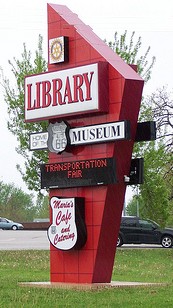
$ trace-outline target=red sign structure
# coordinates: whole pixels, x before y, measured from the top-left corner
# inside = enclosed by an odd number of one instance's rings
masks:
[[[136,132],[138,115],[140,107],[143,85],[143,81],[140,76],[100,39],[95,35],[90,27],[86,25],[72,12],[65,5],[48,4],[48,32],[49,58],[48,73],[29,77],[25,81],[25,111],[26,121],[34,121],[49,119],[52,124],[64,121],[69,124],[71,130],[88,126],[93,127],[97,126],[98,140],[103,131],[98,125],[120,121],[128,121],[130,125],[130,138],[107,142],[93,143],[70,146],[59,154],[49,151],[49,164],[42,166],[43,187],[50,187],[50,200],[75,200],[75,198],[83,198],[85,205],[85,221],[87,238],[79,249],[72,249],[70,238],[67,242],[67,249],[61,249],[61,243],[57,243],[58,235],[54,241],[53,234],[57,223],[62,240],[68,233],[73,235],[71,224],[74,214],[74,207],[67,215],[66,209],[60,214],[54,209],[51,201],[50,214],[52,229],[49,230],[51,240],[50,247],[50,282],[81,283],[110,283],[116,249],[116,245],[124,202],[126,187],[125,177],[129,176],[133,148]],[[102,167],[96,169],[87,166],[90,161],[104,161],[107,165],[100,171]],[[63,226],[59,229],[59,217],[67,218],[67,224],[60,220]],[[113,171],[108,181],[109,169],[109,163]],[[70,169],[56,171],[57,166]],[[68,171],[74,174],[73,178],[68,178]],[[105,178],[100,172],[105,171]],[[78,235],[74,231],[74,238]],[[91,130],[90,139],[93,132]],[[94,181],[90,181],[90,176]],[[54,212],[56,217],[52,216]]]

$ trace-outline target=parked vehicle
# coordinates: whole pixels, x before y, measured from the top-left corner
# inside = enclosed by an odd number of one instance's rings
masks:
[[[0,217],[0,229],[7,230],[17,230],[22,229],[25,227],[20,223],[18,223],[13,221],[6,218],[4,218]]]
[[[138,217],[134,217],[126,216],[127,217],[122,217],[119,234],[117,244],[118,248],[124,244],[159,244],[163,246],[165,248],[171,248],[173,245],[173,229],[169,228],[162,229],[156,222],[149,220],[144,220]]]

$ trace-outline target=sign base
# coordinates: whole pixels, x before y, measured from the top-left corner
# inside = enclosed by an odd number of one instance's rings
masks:
[[[70,289],[79,290],[97,290],[106,288],[121,288],[138,287],[149,286],[147,287],[154,286],[163,286],[167,284],[163,283],[150,283],[144,282],[146,283],[140,282],[112,281],[109,283],[100,283],[86,284],[66,283],[62,283],[54,282],[56,283],[46,282],[25,282],[19,283],[19,286],[26,287],[30,287],[49,288]]]

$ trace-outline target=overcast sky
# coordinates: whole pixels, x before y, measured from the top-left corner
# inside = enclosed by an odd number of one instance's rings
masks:
[[[156,90],[156,88],[168,85],[168,89],[172,90],[173,54],[173,4],[172,0],[167,0],[163,1],[159,0],[134,0],[120,1],[116,0],[98,1],[89,0],[85,1],[73,0],[66,0],[62,1],[51,1],[50,3],[62,4],[67,6],[85,23],[90,26],[97,35],[102,39],[109,41],[114,41],[114,34],[116,31],[121,35],[126,29],[130,35],[135,30],[135,40],[140,36],[142,37],[142,50],[145,51],[151,45],[150,58],[156,55],[156,63],[154,67],[151,80],[145,88],[143,93],[146,95]],[[0,66],[3,70],[6,77],[11,79],[12,75],[8,61],[15,57],[19,60],[23,49],[23,43],[25,42],[28,49],[34,52],[37,48],[38,38],[39,34],[43,35],[45,58],[47,57],[47,1],[43,0],[28,1],[18,0],[0,1],[0,40],[1,44],[0,53]],[[1,146],[0,165],[0,180],[6,183],[15,183],[15,185],[27,191],[24,183],[23,183],[20,175],[16,169],[16,164],[22,161],[21,157],[14,151],[17,144],[15,137],[8,132],[6,123],[8,116],[3,97],[3,90],[0,86],[0,142]]]

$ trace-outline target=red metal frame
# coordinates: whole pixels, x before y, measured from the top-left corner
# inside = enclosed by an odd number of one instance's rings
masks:
[[[90,27],[87,26],[74,14],[65,6],[61,5],[48,4],[48,39],[63,36],[69,37],[69,62],[49,65],[48,70],[51,71],[65,69],[76,66],[84,65],[103,61],[108,63],[109,76],[108,80],[109,92],[109,98],[107,102],[108,112],[100,114],[80,115],[79,117],[69,118],[68,123],[73,127],[77,127],[115,121],[129,120],[131,127],[131,140],[125,140],[112,143],[98,144],[75,147],[69,152],[64,152],[60,155],[49,153],[49,163],[106,157],[114,157],[116,161],[118,183],[112,184],[105,186],[85,187],[62,189],[50,189],[50,197],[54,196],[69,197],[81,197],[85,198],[85,218],[87,229],[87,241],[84,247],[80,250],[61,251],[50,245],[50,276],[51,282],[96,283],[110,282],[112,274],[118,234],[126,189],[126,185],[124,181],[124,176],[129,174],[132,153],[143,86],[143,81],[136,72],[117,55],[100,39],[94,34]]]

